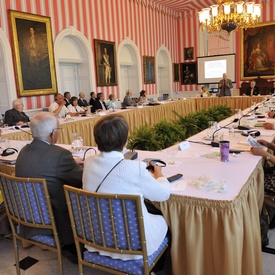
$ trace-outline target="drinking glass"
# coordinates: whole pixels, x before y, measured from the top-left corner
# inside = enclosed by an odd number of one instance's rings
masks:
[[[79,133],[74,133],[72,134],[73,140],[71,146],[72,150],[76,152],[78,151],[82,151],[83,145],[83,140]]]
[[[207,138],[212,138],[214,132],[216,127],[217,127],[217,122],[215,121],[209,121],[208,123]]]
[[[175,149],[168,149],[166,150],[167,156],[167,164],[170,165],[174,165],[175,163],[175,156],[177,152],[177,150]]]

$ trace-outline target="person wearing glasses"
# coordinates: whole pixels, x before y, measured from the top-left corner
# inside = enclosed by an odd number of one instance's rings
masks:
[[[33,116],[30,123],[30,127],[33,137],[33,141],[21,149],[16,162],[15,173],[17,177],[36,178],[44,178],[47,184],[52,205],[60,241],[63,249],[72,260],[76,262],[76,258],[72,258],[76,253],[72,231],[64,193],[63,185],[67,184],[78,188],[82,188],[82,180],[83,168],[74,159],[71,152],[59,146],[55,145],[58,139],[60,129],[59,122],[55,115],[49,112],[39,112]],[[25,226],[20,228],[20,234],[28,238],[39,233],[41,229],[31,228]],[[43,231],[43,234],[52,233]]]
[[[170,193],[170,185],[167,179],[163,175],[161,171],[161,167],[153,163],[154,171],[148,171],[146,168],[146,163],[124,159],[123,150],[127,142],[129,127],[125,119],[120,116],[116,115],[114,116],[107,116],[97,122],[93,128],[95,140],[101,153],[96,155],[87,157],[84,162],[83,183],[83,189],[94,192],[124,194],[131,194],[140,195],[144,220],[147,250],[149,257],[160,246],[167,233],[168,227],[165,220],[162,215],[155,215],[149,213],[145,205],[144,198],[153,201],[165,201],[169,199]],[[126,260],[136,258],[136,256],[107,253],[111,257]],[[91,247],[86,247],[90,251],[99,251]]]
[[[4,117],[4,124],[8,124],[9,126],[18,125],[16,126],[21,126],[28,123],[30,121],[29,118],[23,111],[24,106],[21,100],[19,99],[15,99],[12,103],[13,108],[9,110],[6,111]]]

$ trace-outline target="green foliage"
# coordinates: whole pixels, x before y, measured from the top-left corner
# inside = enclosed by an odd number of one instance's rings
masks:
[[[162,149],[160,144],[156,138],[155,133],[150,129],[148,125],[147,125],[140,127],[134,134],[129,137],[128,142],[127,148],[132,149],[136,149],[148,151],[156,151]]]
[[[173,145],[180,140],[186,139],[185,138],[185,132],[184,130],[180,125],[173,122],[169,122],[165,120],[163,120],[153,126],[153,131],[157,138],[157,139],[161,145],[161,148],[166,148]]]
[[[175,112],[178,117],[178,120],[174,122],[165,120],[155,124],[151,129],[148,125],[143,126],[134,133],[129,137],[128,146],[126,146],[130,149],[136,149],[150,151],[155,151],[163,149],[173,145],[207,128],[209,121],[220,121],[226,118],[232,114],[231,109],[224,105],[218,105],[208,109],[193,113],[183,116]]]

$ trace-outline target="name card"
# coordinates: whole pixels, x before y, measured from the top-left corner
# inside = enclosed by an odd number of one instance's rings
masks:
[[[143,106],[142,105],[138,105],[137,108],[143,108]]]
[[[103,111],[97,113],[99,114],[97,115],[101,116],[105,116],[107,114]]]
[[[188,141],[184,141],[180,143],[179,144],[179,148],[182,152],[183,151],[187,149],[190,148],[190,143]]]

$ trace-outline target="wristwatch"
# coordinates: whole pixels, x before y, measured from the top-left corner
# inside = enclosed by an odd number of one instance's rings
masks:
[[[269,161],[270,161],[270,160],[272,156],[271,154],[270,154],[266,156],[266,160]]]

